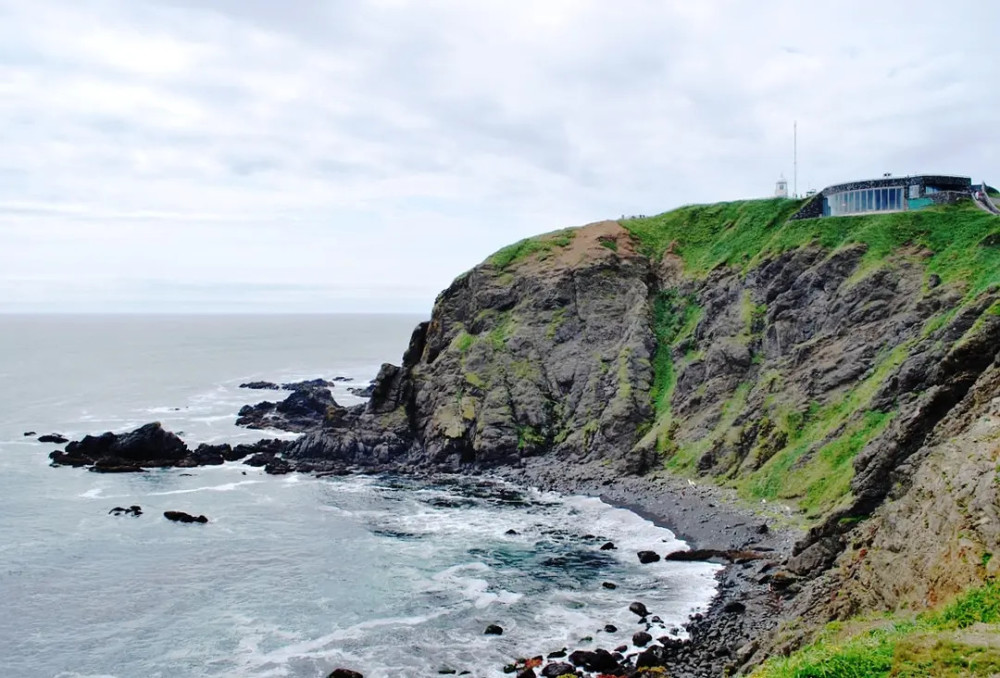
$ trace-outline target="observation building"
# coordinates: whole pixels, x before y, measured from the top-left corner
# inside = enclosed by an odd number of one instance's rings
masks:
[[[945,204],[972,197],[974,190],[970,177],[934,175],[894,176],[886,175],[881,178],[844,183],[827,187],[817,194],[791,218],[796,219],[916,210],[936,204]]]

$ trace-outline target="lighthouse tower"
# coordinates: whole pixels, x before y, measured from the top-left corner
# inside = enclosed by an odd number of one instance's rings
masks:
[[[788,188],[787,181],[782,175],[776,183],[775,193],[775,197],[788,198]]]

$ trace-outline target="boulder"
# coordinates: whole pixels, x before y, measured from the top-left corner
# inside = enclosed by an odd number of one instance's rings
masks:
[[[142,513],[141,507],[137,505],[133,505],[129,507],[115,507],[109,511],[109,515],[113,515],[117,516],[128,515],[135,517],[139,517]]]
[[[499,625],[493,624],[489,624],[486,628],[483,635],[503,635],[503,629]]]
[[[167,511],[163,513],[165,518],[171,521],[186,523],[207,523],[208,519],[203,515],[196,516],[180,511]]]
[[[647,564],[657,562],[661,560],[660,555],[652,551],[640,551],[636,553],[641,564]]]
[[[281,386],[282,389],[291,391],[302,390],[312,390],[320,388],[325,389],[334,386],[334,382],[319,378],[314,379],[295,382],[283,383]],[[349,379],[338,377],[333,381],[349,381]]]
[[[668,652],[663,646],[657,645],[652,645],[640,653],[636,659],[635,668],[658,667],[666,666],[668,659]]]
[[[542,669],[541,674],[544,678],[557,678],[566,674],[575,675],[576,671],[575,667],[571,664],[563,662],[553,662],[548,664]]]
[[[644,647],[649,644],[652,640],[652,636],[648,633],[644,631],[640,631],[633,634],[632,639],[632,643],[637,647]]]
[[[601,648],[592,651],[584,650],[579,650],[572,652],[569,656],[569,661],[587,671],[594,672],[610,672],[618,669],[618,661],[607,651]]]
[[[649,611],[643,603],[637,601],[629,604],[629,610],[641,618],[645,617],[649,615]]]
[[[36,435],[36,431],[27,431],[23,433],[24,438],[25,437],[31,437]]]
[[[58,444],[63,444],[68,442],[68,439],[60,434],[47,434],[38,437],[37,441],[43,443]],[[24,435],[28,435],[27,433]]]
[[[365,398],[369,398],[373,395],[375,388],[374,382],[370,383],[370,384],[363,388],[353,387],[347,388],[348,392],[356,396]]]
[[[343,668],[337,668],[330,673],[327,678],[364,678],[362,673]]]
[[[614,543],[609,541],[609,542],[604,543],[600,548],[600,550],[604,551],[611,550],[616,550],[617,547],[616,547]]]

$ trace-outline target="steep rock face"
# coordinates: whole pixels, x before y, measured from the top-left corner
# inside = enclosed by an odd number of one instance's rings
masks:
[[[648,260],[635,252],[630,235],[615,222],[601,222],[572,232],[554,234],[537,250],[508,261],[493,259],[463,275],[438,297],[430,322],[417,327],[401,367],[383,366],[366,410],[328,424],[326,430],[302,441],[289,456],[300,459],[335,457],[356,463],[401,462],[454,468],[463,464],[497,465],[542,452],[582,459],[605,457],[626,460],[650,411],[648,394],[652,377],[651,357],[656,345],[649,323],[653,279]]]

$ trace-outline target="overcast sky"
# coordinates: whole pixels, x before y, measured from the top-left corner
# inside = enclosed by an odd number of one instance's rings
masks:
[[[0,311],[428,311],[437,291],[498,247],[531,234],[626,214],[653,214],[684,204],[770,195],[780,173],[792,178],[792,120],[799,122],[799,192],[844,180],[893,173],[943,172],[999,182],[1000,3],[899,1],[517,0],[0,0]]]

